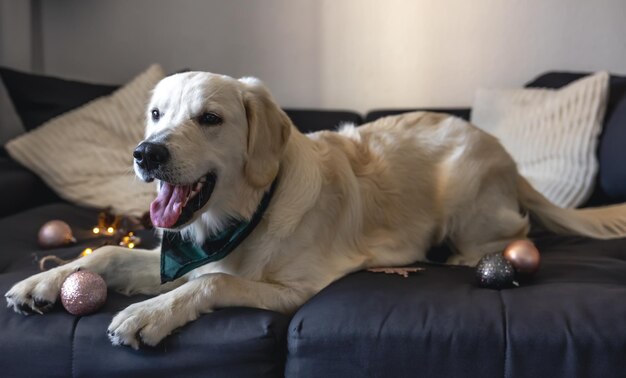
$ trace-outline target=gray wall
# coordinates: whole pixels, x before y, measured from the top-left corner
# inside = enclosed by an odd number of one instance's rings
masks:
[[[170,73],[184,68],[205,70],[237,76],[255,75],[272,84],[276,96],[293,104],[319,106],[320,80],[320,8],[317,1],[263,0],[235,0],[223,1],[183,0],[177,1],[157,0],[109,1],[87,0],[57,0],[42,2],[45,66],[46,70],[57,74],[114,83],[123,82],[153,62],[161,63]]]
[[[378,107],[469,105],[478,86],[518,86],[545,70],[606,70],[626,74],[626,0],[384,0],[53,0],[0,0],[0,63],[43,71],[49,74],[97,82],[122,83],[153,62],[161,63],[169,72],[185,68],[214,71],[235,76],[256,75],[268,84],[283,106],[342,108],[364,111]],[[28,16],[32,4],[40,18],[40,34],[29,35],[33,29]]]
[[[7,66],[29,71],[33,71],[32,57],[31,28],[31,5],[30,1],[22,0],[0,0],[0,65]],[[0,144],[2,144],[23,131],[21,123],[12,105],[4,87],[0,80]]]
[[[626,74],[626,1],[622,0],[331,0],[108,0],[57,0],[42,1],[45,69],[51,73],[109,82],[124,81],[152,62],[160,62],[170,71],[188,67],[239,76],[256,74],[268,84],[283,105],[313,107],[344,107],[362,111],[380,106],[470,105],[476,86],[517,86],[540,72],[551,69],[588,70],[609,70]]]

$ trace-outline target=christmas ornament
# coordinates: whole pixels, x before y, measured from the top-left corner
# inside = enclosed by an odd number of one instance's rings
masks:
[[[513,242],[507,246],[503,254],[504,258],[512,264],[517,273],[524,274],[533,274],[539,269],[540,261],[540,255],[538,250],[532,242],[528,240],[519,240]]]
[[[487,288],[498,289],[509,287],[516,283],[514,282],[515,272],[512,264],[504,258],[504,256],[500,253],[494,253],[483,256],[476,267],[476,279],[479,286]]]
[[[61,290],[61,300],[64,308],[71,314],[81,316],[90,314],[98,310],[105,303],[107,296],[107,287],[105,282],[101,276],[96,273],[88,271],[77,271],[68,276],[63,283]]]
[[[40,247],[45,248],[55,248],[77,242],[73,236],[71,228],[68,224],[60,220],[53,220],[45,223],[40,229],[38,235],[38,242]]]

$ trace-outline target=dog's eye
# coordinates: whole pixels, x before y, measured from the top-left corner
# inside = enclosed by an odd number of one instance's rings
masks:
[[[202,125],[218,125],[222,123],[222,118],[215,114],[210,112],[206,112],[204,113],[198,117],[198,123]]]
[[[157,109],[153,109],[151,112],[151,116],[153,121],[156,122],[159,120],[161,115],[159,110]]]

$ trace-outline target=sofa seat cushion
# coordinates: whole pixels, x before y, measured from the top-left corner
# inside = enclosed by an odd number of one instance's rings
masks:
[[[546,235],[540,235],[536,241],[543,258],[541,270],[530,280],[517,288],[498,291],[474,286],[474,268],[427,264],[419,264],[427,270],[407,277],[367,272],[353,274],[334,283],[321,292],[296,313],[289,328],[286,376],[310,377],[387,376],[388,371],[394,371],[394,376],[463,377],[505,376],[510,377],[596,376],[615,377],[623,375],[614,367],[622,366],[626,345],[626,240],[599,241],[581,238]]]
[[[127,297],[109,290],[106,305],[95,314],[79,317],[71,316],[58,304],[52,312],[45,315],[22,316],[3,306],[0,310],[0,362],[3,376],[18,377],[44,376],[49,377],[145,377],[166,376],[203,377],[273,377],[283,375],[286,333],[289,317],[270,311],[246,308],[231,308],[204,315],[168,337],[157,348],[144,347],[137,351],[127,347],[113,347],[107,338],[106,330],[114,315],[127,306],[148,297],[144,296]],[[89,231],[97,221],[97,211],[78,207],[64,203],[56,203],[32,209],[0,220],[0,237],[3,242],[0,257],[0,293],[4,293],[15,283],[38,271],[36,260],[45,255],[54,254],[62,258],[76,257],[85,247],[96,246],[98,241]],[[79,244],[68,247],[45,251],[40,250],[36,244],[38,228],[50,219],[61,219],[69,223]],[[148,230],[138,233],[142,238],[142,247],[157,246],[157,241]]]
[[[355,376],[384,377],[388,371],[394,371],[394,376],[454,377],[464,376],[469,370],[482,377],[500,376],[504,369],[504,331],[502,322],[501,301],[497,291],[475,289],[472,285],[471,269],[430,265],[424,265],[427,271],[410,275],[408,278],[380,273],[360,272],[341,279],[325,289],[301,308],[293,318],[289,330],[288,343],[287,376],[298,377],[340,377]]]

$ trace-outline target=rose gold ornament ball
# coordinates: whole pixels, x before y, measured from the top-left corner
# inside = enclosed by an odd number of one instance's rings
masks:
[[[534,243],[528,240],[517,240],[508,245],[503,253],[505,259],[510,262],[518,273],[525,274],[533,274],[539,269],[540,261],[540,254]]]
[[[75,242],[70,226],[66,223],[60,220],[53,220],[45,223],[40,229],[38,235],[38,242],[40,247],[45,248],[54,248],[63,246]]]
[[[105,303],[107,296],[107,287],[103,278],[96,273],[88,271],[77,271],[68,276],[63,283],[61,290],[61,300],[64,307],[68,312],[74,315],[81,316],[90,314],[98,310]]]

